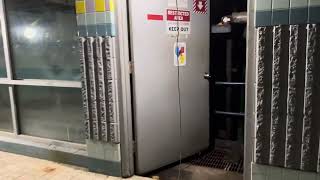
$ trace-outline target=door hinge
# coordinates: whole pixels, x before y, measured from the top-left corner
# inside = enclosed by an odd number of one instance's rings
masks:
[[[133,61],[130,61],[129,64],[129,72],[131,75],[134,71],[134,65]]]

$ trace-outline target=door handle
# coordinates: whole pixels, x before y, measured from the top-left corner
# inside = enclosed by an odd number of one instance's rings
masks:
[[[204,75],[204,79],[208,80],[212,80],[212,76],[208,73],[205,73]]]

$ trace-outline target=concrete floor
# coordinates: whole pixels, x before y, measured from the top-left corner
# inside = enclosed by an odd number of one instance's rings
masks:
[[[73,166],[66,165],[44,160],[13,154],[0,151],[0,180],[48,180],[46,179],[55,180],[119,180],[122,178],[113,177],[89,172],[85,169]],[[136,177],[129,178],[128,180],[149,180],[149,178],[134,176]]]
[[[232,172],[228,172],[223,170],[210,168],[203,167],[190,165],[188,164],[182,164],[181,167],[181,173],[180,180],[243,180],[243,178],[242,174]],[[161,180],[178,180],[179,172],[179,166],[175,166],[175,167],[163,170],[154,174],[154,176],[159,176]]]
[[[119,180],[122,178],[113,177],[89,172],[85,169],[79,167],[62,164],[44,160],[18,155],[0,151],[0,180],[48,180],[46,179],[55,180]],[[242,175],[237,173],[224,171],[224,170],[203,167],[186,164],[181,164],[181,173],[180,180],[242,180]],[[175,166],[155,173],[151,176],[159,176],[160,180],[178,180],[179,170],[179,166]],[[135,176],[127,180],[149,180],[149,178]]]

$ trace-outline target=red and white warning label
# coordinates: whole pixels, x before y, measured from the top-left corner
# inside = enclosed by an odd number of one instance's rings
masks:
[[[171,35],[177,35],[179,31],[179,34],[185,34],[183,35],[190,34],[191,34],[191,15],[190,11],[181,10],[167,9],[167,33]]]
[[[203,14],[207,14],[208,5],[207,0],[193,0],[193,9],[194,13]]]

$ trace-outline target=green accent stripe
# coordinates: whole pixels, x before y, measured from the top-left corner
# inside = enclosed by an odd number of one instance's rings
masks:
[[[314,7],[310,7],[309,10],[309,20],[307,20],[311,23],[320,23],[320,6],[312,6]]]
[[[258,27],[266,26],[283,25],[293,24],[320,23],[320,6],[312,6],[308,7],[294,8],[286,9],[282,9],[264,10],[256,11],[256,22],[255,26]]]
[[[272,15],[272,11],[260,11],[256,12],[256,26],[260,27],[261,26],[271,26]]]
[[[292,24],[301,24],[308,23],[308,12],[309,8],[291,8],[290,11],[289,23]]]
[[[272,15],[272,25],[284,25],[289,24],[289,9],[283,9],[281,10],[273,10]]]

